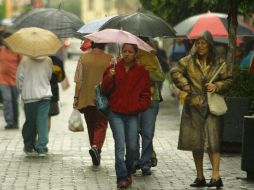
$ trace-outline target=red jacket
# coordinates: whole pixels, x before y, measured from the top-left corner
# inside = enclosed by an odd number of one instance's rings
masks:
[[[110,101],[109,103],[111,111],[119,113],[128,114],[136,114],[140,112],[144,111],[150,106],[151,100],[151,93],[150,89],[151,87],[151,83],[148,71],[141,65],[136,64],[131,67],[128,72],[125,71],[124,64],[123,60],[120,60],[116,65],[116,74],[114,78],[114,86],[112,90],[113,82],[112,77],[109,76],[109,69],[112,68],[112,65],[108,67],[104,73],[103,80],[101,85],[102,89],[105,93],[110,94]]]

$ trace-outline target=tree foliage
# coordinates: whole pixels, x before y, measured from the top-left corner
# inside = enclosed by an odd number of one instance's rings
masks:
[[[228,13],[230,3],[232,3],[232,0],[180,0],[182,1],[176,0],[149,0],[151,1],[144,0],[140,0],[141,4],[142,4],[143,8],[151,11],[173,25],[175,25],[181,21],[191,16],[209,11],[214,12]],[[238,12],[246,16],[251,14],[252,12],[253,14],[254,6],[254,1],[252,0],[241,0],[240,3],[239,7]]]

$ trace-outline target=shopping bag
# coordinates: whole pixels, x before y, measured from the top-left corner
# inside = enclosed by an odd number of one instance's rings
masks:
[[[77,132],[84,131],[84,127],[82,118],[80,113],[77,109],[73,109],[73,110],[68,121],[69,127],[68,125],[69,130],[73,132]]]
[[[211,113],[212,114],[218,116],[224,115],[227,111],[227,106],[225,101],[224,96],[220,95],[216,93],[212,93],[208,92],[207,95],[208,106]]]

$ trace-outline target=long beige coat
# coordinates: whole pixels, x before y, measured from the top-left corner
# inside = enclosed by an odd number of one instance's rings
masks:
[[[223,62],[224,60],[218,59],[216,65],[211,65],[203,69],[200,64],[195,61],[192,55],[188,55],[180,60],[179,64],[172,68],[170,72],[172,77],[173,81],[178,88],[182,89],[182,87],[186,85],[190,85],[192,93],[188,94],[185,100],[181,119],[179,139],[178,145],[178,149],[185,150],[196,151],[200,151],[202,152],[208,149],[216,152],[220,150],[220,136],[221,118],[217,116],[212,115],[209,111],[207,106],[206,95],[203,90],[203,84],[209,81],[213,76]],[[224,66],[220,73],[215,79],[213,83],[217,85],[217,93],[222,94],[228,90],[232,83],[232,76],[227,66]]]

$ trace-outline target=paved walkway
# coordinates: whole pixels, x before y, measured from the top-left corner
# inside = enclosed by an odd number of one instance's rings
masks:
[[[22,150],[23,144],[21,134],[21,128],[17,130],[4,130],[4,124],[2,110],[0,110],[0,190],[87,190],[111,190],[116,189],[116,180],[114,168],[114,144],[111,131],[112,130],[108,129],[105,143],[102,154],[101,167],[93,167],[91,163],[91,159],[88,152],[89,147],[87,131],[83,132],[73,133],[68,130],[68,118],[71,113],[74,88],[72,81],[74,71],[76,67],[75,62],[69,61],[66,66],[67,74],[69,77],[72,85],[70,89],[61,93],[61,114],[52,118],[52,129],[49,136],[49,155],[45,158],[26,158]],[[193,189],[188,186],[195,179],[195,169],[191,153],[177,150],[177,142],[179,127],[179,116],[177,106],[173,98],[170,97],[167,85],[165,85],[163,93],[165,101],[162,103],[158,118],[154,144],[159,162],[157,167],[153,168],[153,175],[143,177],[139,170],[134,176],[134,184],[128,189],[139,190],[174,190]],[[221,167],[221,172],[225,190],[231,189],[235,190],[244,189],[254,189],[254,182],[244,180],[246,173],[240,170],[241,158],[239,154],[228,154],[222,156]],[[206,155],[204,163],[206,178],[210,179],[211,167]],[[24,119],[24,115],[21,111],[20,126],[22,126]]]

